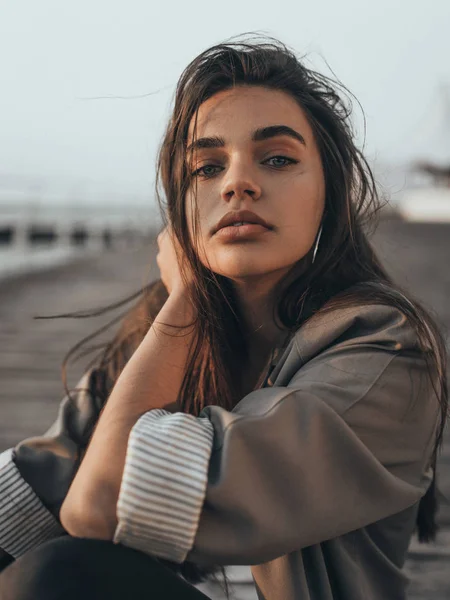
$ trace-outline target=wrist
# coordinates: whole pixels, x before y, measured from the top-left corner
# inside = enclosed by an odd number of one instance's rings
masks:
[[[196,311],[191,301],[189,292],[186,290],[185,286],[180,285],[173,287],[165,303],[154,322],[159,328],[164,325],[181,326],[186,326],[193,325],[196,320]]]

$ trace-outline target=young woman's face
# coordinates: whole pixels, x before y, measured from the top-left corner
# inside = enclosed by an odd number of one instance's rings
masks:
[[[192,163],[193,181],[186,198],[189,227],[192,236],[194,215],[198,214],[197,246],[202,264],[216,273],[237,281],[252,277],[270,274],[282,276],[310,251],[317,235],[324,209],[325,197],[325,184],[320,155],[310,126],[302,110],[293,98],[284,92],[261,87],[242,87],[218,93],[200,106],[197,124],[196,139],[192,148],[193,122],[189,132],[187,161]],[[218,224],[229,213],[235,222],[250,223],[239,226],[230,225],[217,230]],[[249,211],[254,214],[239,215],[239,211]],[[266,225],[256,223],[261,218]]]

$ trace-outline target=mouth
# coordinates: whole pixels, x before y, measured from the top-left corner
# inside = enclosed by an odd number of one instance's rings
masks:
[[[213,229],[212,234],[214,235],[218,234],[225,229],[233,229],[241,235],[246,232],[269,231],[274,228],[257,214],[247,210],[241,211],[233,211],[226,213]]]
[[[272,230],[260,224],[253,223],[237,222],[237,223],[220,228],[214,236],[222,241],[240,241],[255,238],[271,232]]]

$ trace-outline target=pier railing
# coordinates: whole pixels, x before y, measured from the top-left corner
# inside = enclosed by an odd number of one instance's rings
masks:
[[[0,203],[0,247],[63,246],[83,247],[88,246],[108,247],[124,243],[129,244],[148,239],[160,226],[159,214],[153,206],[126,204],[97,204],[77,203],[60,205],[42,202],[38,204],[24,204]]]

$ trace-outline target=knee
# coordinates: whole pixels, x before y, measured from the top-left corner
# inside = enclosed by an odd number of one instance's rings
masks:
[[[67,600],[81,597],[82,589],[80,585],[86,590],[87,581],[83,579],[83,563],[87,555],[86,546],[90,540],[86,540],[68,537],[50,541],[20,557],[0,575],[0,600]]]

